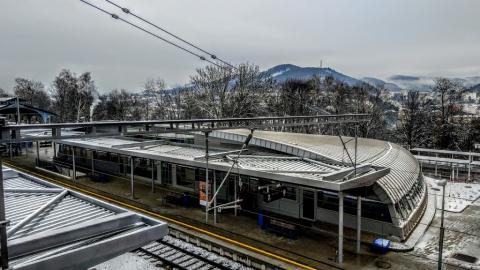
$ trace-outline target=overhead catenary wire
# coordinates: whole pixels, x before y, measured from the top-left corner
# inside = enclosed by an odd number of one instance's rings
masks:
[[[131,26],[148,34],[169,44],[185,52],[194,56],[203,61],[205,61],[211,64],[220,68],[225,68],[225,67],[208,59],[204,56],[197,53],[171,41],[156,34],[136,24],[122,18],[116,14],[110,12],[102,8],[87,1],[83,0],[78,0],[81,2],[108,15],[115,19],[123,22]]]
[[[211,59],[217,60],[224,64],[225,65],[233,69],[237,69],[236,67],[224,60],[218,57],[213,53],[201,48],[201,47],[190,42],[179,36],[152,22],[136,14],[129,9],[121,6],[118,4],[114,2],[109,0],[104,0],[108,3],[118,8],[124,12],[124,13],[128,14],[149,25],[165,33],[186,44],[194,48],[199,51],[204,53],[210,56]]]

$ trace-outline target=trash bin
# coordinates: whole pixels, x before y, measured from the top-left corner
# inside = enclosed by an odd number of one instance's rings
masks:
[[[260,229],[265,229],[264,217],[263,214],[259,213],[258,214],[258,225],[262,228]]]
[[[376,252],[377,253],[386,253],[389,249],[391,242],[390,240],[381,238],[375,238],[372,244],[372,251]]]

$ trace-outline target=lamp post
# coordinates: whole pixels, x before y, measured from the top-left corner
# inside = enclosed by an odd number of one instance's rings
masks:
[[[438,270],[442,270],[442,255],[443,251],[444,231],[444,216],[445,196],[445,189],[447,182],[448,181],[444,179],[442,180],[437,181],[437,185],[442,187],[442,201],[441,220],[440,230],[439,245],[438,265]]]

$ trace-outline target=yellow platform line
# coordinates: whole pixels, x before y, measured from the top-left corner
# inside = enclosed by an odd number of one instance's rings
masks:
[[[226,237],[209,231],[204,229],[198,228],[196,227],[175,219],[167,217],[151,211],[134,206],[94,192],[86,190],[82,188],[50,178],[50,177],[43,175],[37,173],[17,166],[10,163],[11,162],[4,161],[5,164],[17,170],[34,175],[41,178],[46,179],[59,185],[67,187],[73,190],[76,190],[93,196],[125,207],[160,219],[166,221],[179,225],[215,238],[255,252],[301,268],[311,270],[316,270],[316,269],[298,262],[292,260],[270,252],[232,239]]]

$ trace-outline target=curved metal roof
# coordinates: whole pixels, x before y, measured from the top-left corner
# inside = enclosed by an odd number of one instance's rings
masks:
[[[358,138],[357,163],[369,163],[375,166],[390,168],[390,172],[386,175],[380,178],[376,183],[381,189],[376,191],[381,200],[387,203],[397,203],[412,187],[419,177],[420,169],[418,162],[407,150],[398,145],[391,143],[374,139]],[[348,157],[339,138],[335,136],[281,132],[265,131],[255,131],[253,139],[251,140],[250,145],[254,145],[301,157],[317,160],[327,163],[336,164],[349,163]],[[237,130],[229,130],[215,131],[209,136],[233,141],[243,142],[250,131],[248,130],[241,129]],[[351,155],[354,153],[354,140],[350,137],[343,137],[346,142],[346,147]]]

